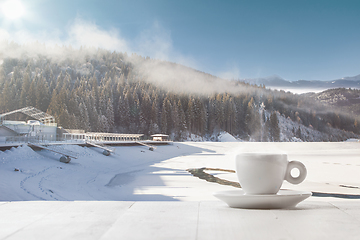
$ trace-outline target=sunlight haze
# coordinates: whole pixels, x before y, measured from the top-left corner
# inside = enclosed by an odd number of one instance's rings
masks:
[[[49,45],[70,45],[75,48],[83,46],[98,47],[113,51],[133,53],[146,57],[179,63],[210,74],[229,79],[259,78],[277,75],[286,80],[292,81],[301,80],[331,80],[355,76],[360,73],[359,66],[360,45],[358,43],[360,32],[356,30],[360,24],[360,1],[349,0],[339,1],[330,0],[304,1],[286,1],[282,0],[266,1],[262,0],[248,1],[167,1],[159,0],[147,1],[143,0],[129,1],[72,1],[68,0],[60,1],[30,0],[26,1],[13,0],[0,2],[3,14],[0,18],[0,39],[23,44],[37,42]]]
[[[2,12],[6,18],[7,19],[15,20],[16,19],[21,18],[25,11],[24,7],[21,1],[15,0],[9,0],[5,2],[4,2],[1,7],[2,8]]]

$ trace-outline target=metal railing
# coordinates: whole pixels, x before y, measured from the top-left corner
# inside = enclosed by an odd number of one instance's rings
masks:
[[[44,139],[44,137],[42,136],[7,136],[5,137],[0,137],[0,143],[29,143],[27,142],[34,143],[41,143],[56,142],[56,140],[52,140]]]

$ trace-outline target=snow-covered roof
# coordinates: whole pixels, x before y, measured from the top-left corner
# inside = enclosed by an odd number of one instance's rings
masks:
[[[111,133],[95,132],[88,132],[86,133],[85,134],[85,135],[90,136],[95,136],[112,137],[140,137],[144,135],[145,134],[131,134],[115,133]]]
[[[28,124],[24,121],[17,121],[5,120],[7,121],[3,121],[3,125],[25,125]]]
[[[151,137],[167,137],[170,135],[162,134],[153,134],[155,135],[151,135]]]
[[[37,120],[28,120],[27,124],[32,125],[44,125],[44,124]]]

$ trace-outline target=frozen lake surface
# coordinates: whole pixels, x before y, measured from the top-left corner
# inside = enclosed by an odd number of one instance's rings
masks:
[[[208,182],[192,176],[186,169],[207,167],[234,170],[234,157],[237,152],[244,151],[258,151],[287,152],[290,160],[302,161],[308,169],[308,175],[304,182],[295,186],[284,181],[283,188],[327,193],[352,194],[360,194],[360,142],[322,143],[262,143],[240,142],[190,142],[176,143],[170,145],[160,146],[154,151],[150,151],[144,146],[117,147],[114,155],[104,156],[99,149],[76,146],[62,146],[66,149],[78,153],[78,159],[74,159],[68,164],[59,162],[60,155],[45,150],[39,151],[34,151],[27,146],[16,148],[0,153],[0,201],[57,200],[114,200],[118,201],[139,200],[143,201],[154,200],[161,201],[165,200],[174,201],[211,201],[218,200],[211,195],[215,191],[233,189],[233,187]],[[234,173],[213,171],[212,175],[231,181],[238,181]]]

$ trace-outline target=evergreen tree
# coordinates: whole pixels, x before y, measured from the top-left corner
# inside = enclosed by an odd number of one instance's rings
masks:
[[[233,98],[228,98],[227,102],[225,120],[226,118],[226,131],[232,134],[233,134],[236,126],[236,110]]]
[[[141,97],[142,97],[140,102],[141,102],[140,106],[139,121],[139,132],[149,135],[149,131],[151,118],[151,106],[150,97],[147,92],[144,91],[144,89],[142,89]]]
[[[111,132],[114,130],[115,123],[114,118],[114,111],[113,104],[111,98],[109,98],[107,103],[106,116],[108,121],[109,129],[108,131]]]
[[[2,109],[5,111],[15,110],[13,108],[13,104],[12,99],[13,99],[11,86],[9,82],[6,82],[4,85],[4,87],[1,96],[1,101]]]
[[[210,133],[214,133],[215,129],[217,126],[215,117],[216,105],[215,107],[216,101],[215,96],[211,96],[208,100],[208,104],[207,108],[208,112],[207,124],[207,128],[209,132]]]
[[[279,142],[280,140],[280,131],[278,118],[276,112],[273,112],[270,116],[270,120],[269,118],[270,124],[270,132],[271,140],[275,142]]]
[[[300,126],[299,126],[296,132],[296,136],[297,138],[302,139],[302,135]]]
[[[122,96],[119,98],[118,111],[119,119],[117,124],[120,128],[122,131],[127,132],[129,128],[130,124],[130,114],[129,103],[127,98]]]
[[[30,86],[30,76],[28,72],[26,72],[23,77],[23,82],[20,97],[20,107],[26,107],[28,102],[29,102],[28,98],[28,94]]]
[[[261,123],[262,129],[261,142],[266,142],[268,141],[269,129],[267,122],[267,119],[265,115],[265,111],[263,109],[262,111]]]
[[[36,105],[36,81],[35,79],[31,82],[28,92],[27,102],[26,104],[27,106],[31,106],[36,107],[37,103]]]
[[[40,77],[37,84],[36,85],[36,93],[35,98],[36,96],[36,102],[35,106],[40,110],[46,112],[47,108],[48,108],[51,97],[49,92],[49,88],[47,83],[43,78],[41,75]]]
[[[165,134],[167,133],[167,127],[168,129],[167,122],[167,116],[166,111],[165,109],[167,108],[163,108],[163,111],[161,113],[161,132]]]
[[[261,128],[260,115],[257,108],[256,109],[254,98],[251,98],[247,106],[247,109],[245,118],[246,130],[253,140],[258,141],[260,140],[261,132]]]
[[[99,131],[102,132],[109,132],[110,127],[109,122],[106,116],[104,115],[99,115],[99,121],[98,119],[99,125]]]
[[[150,120],[150,128],[149,130],[150,134],[154,134],[159,132],[160,130],[158,122],[158,115],[159,109],[158,109],[156,101],[153,101],[151,109]]]
[[[185,115],[181,102],[181,100],[179,99],[177,104],[179,124],[179,138],[181,139],[185,137],[184,134],[187,128],[186,127],[186,119]]]
[[[194,128],[194,122],[195,120],[194,107],[195,109],[192,97],[189,97],[187,108],[186,117],[187,127],[190,132],[193,132]]]
[[[215,105],[215,118],[216,128],[220,130],[221,129],[225,129],[223,128],[224,122],[224,106],[222,96],[223,95],[219,94],[216,96]]]
[[[206,111],[203,104],[199,98],[195,98],[197,99],[194,99],[195,104],[194,105],[195,109],[194,114],[194,119],[195,119],[194,123],[195,129],[194,127],[195,132],[201,136],[204,136],[206,129],[206,124],[207,126],[206,119],[207,119],[206,115]]]
[[[102,90],[104,91],[101,91],[99,98],[99,105],[98,112],[102,115],[106,115],[107,105],[108,100],[105,92],[105,89]]]
[[[91,131],[90,122],[88,111],[86,106],[82,101],[79,105],[80,115],[80,128],[86,131],[87,132]]]
[[[162,133],[170,134],[171,132],[172,127],[173,127],[171,111],[171,104],[168,98],[165,98],[163,101],[162,107],[161,118],[161,129]]]

